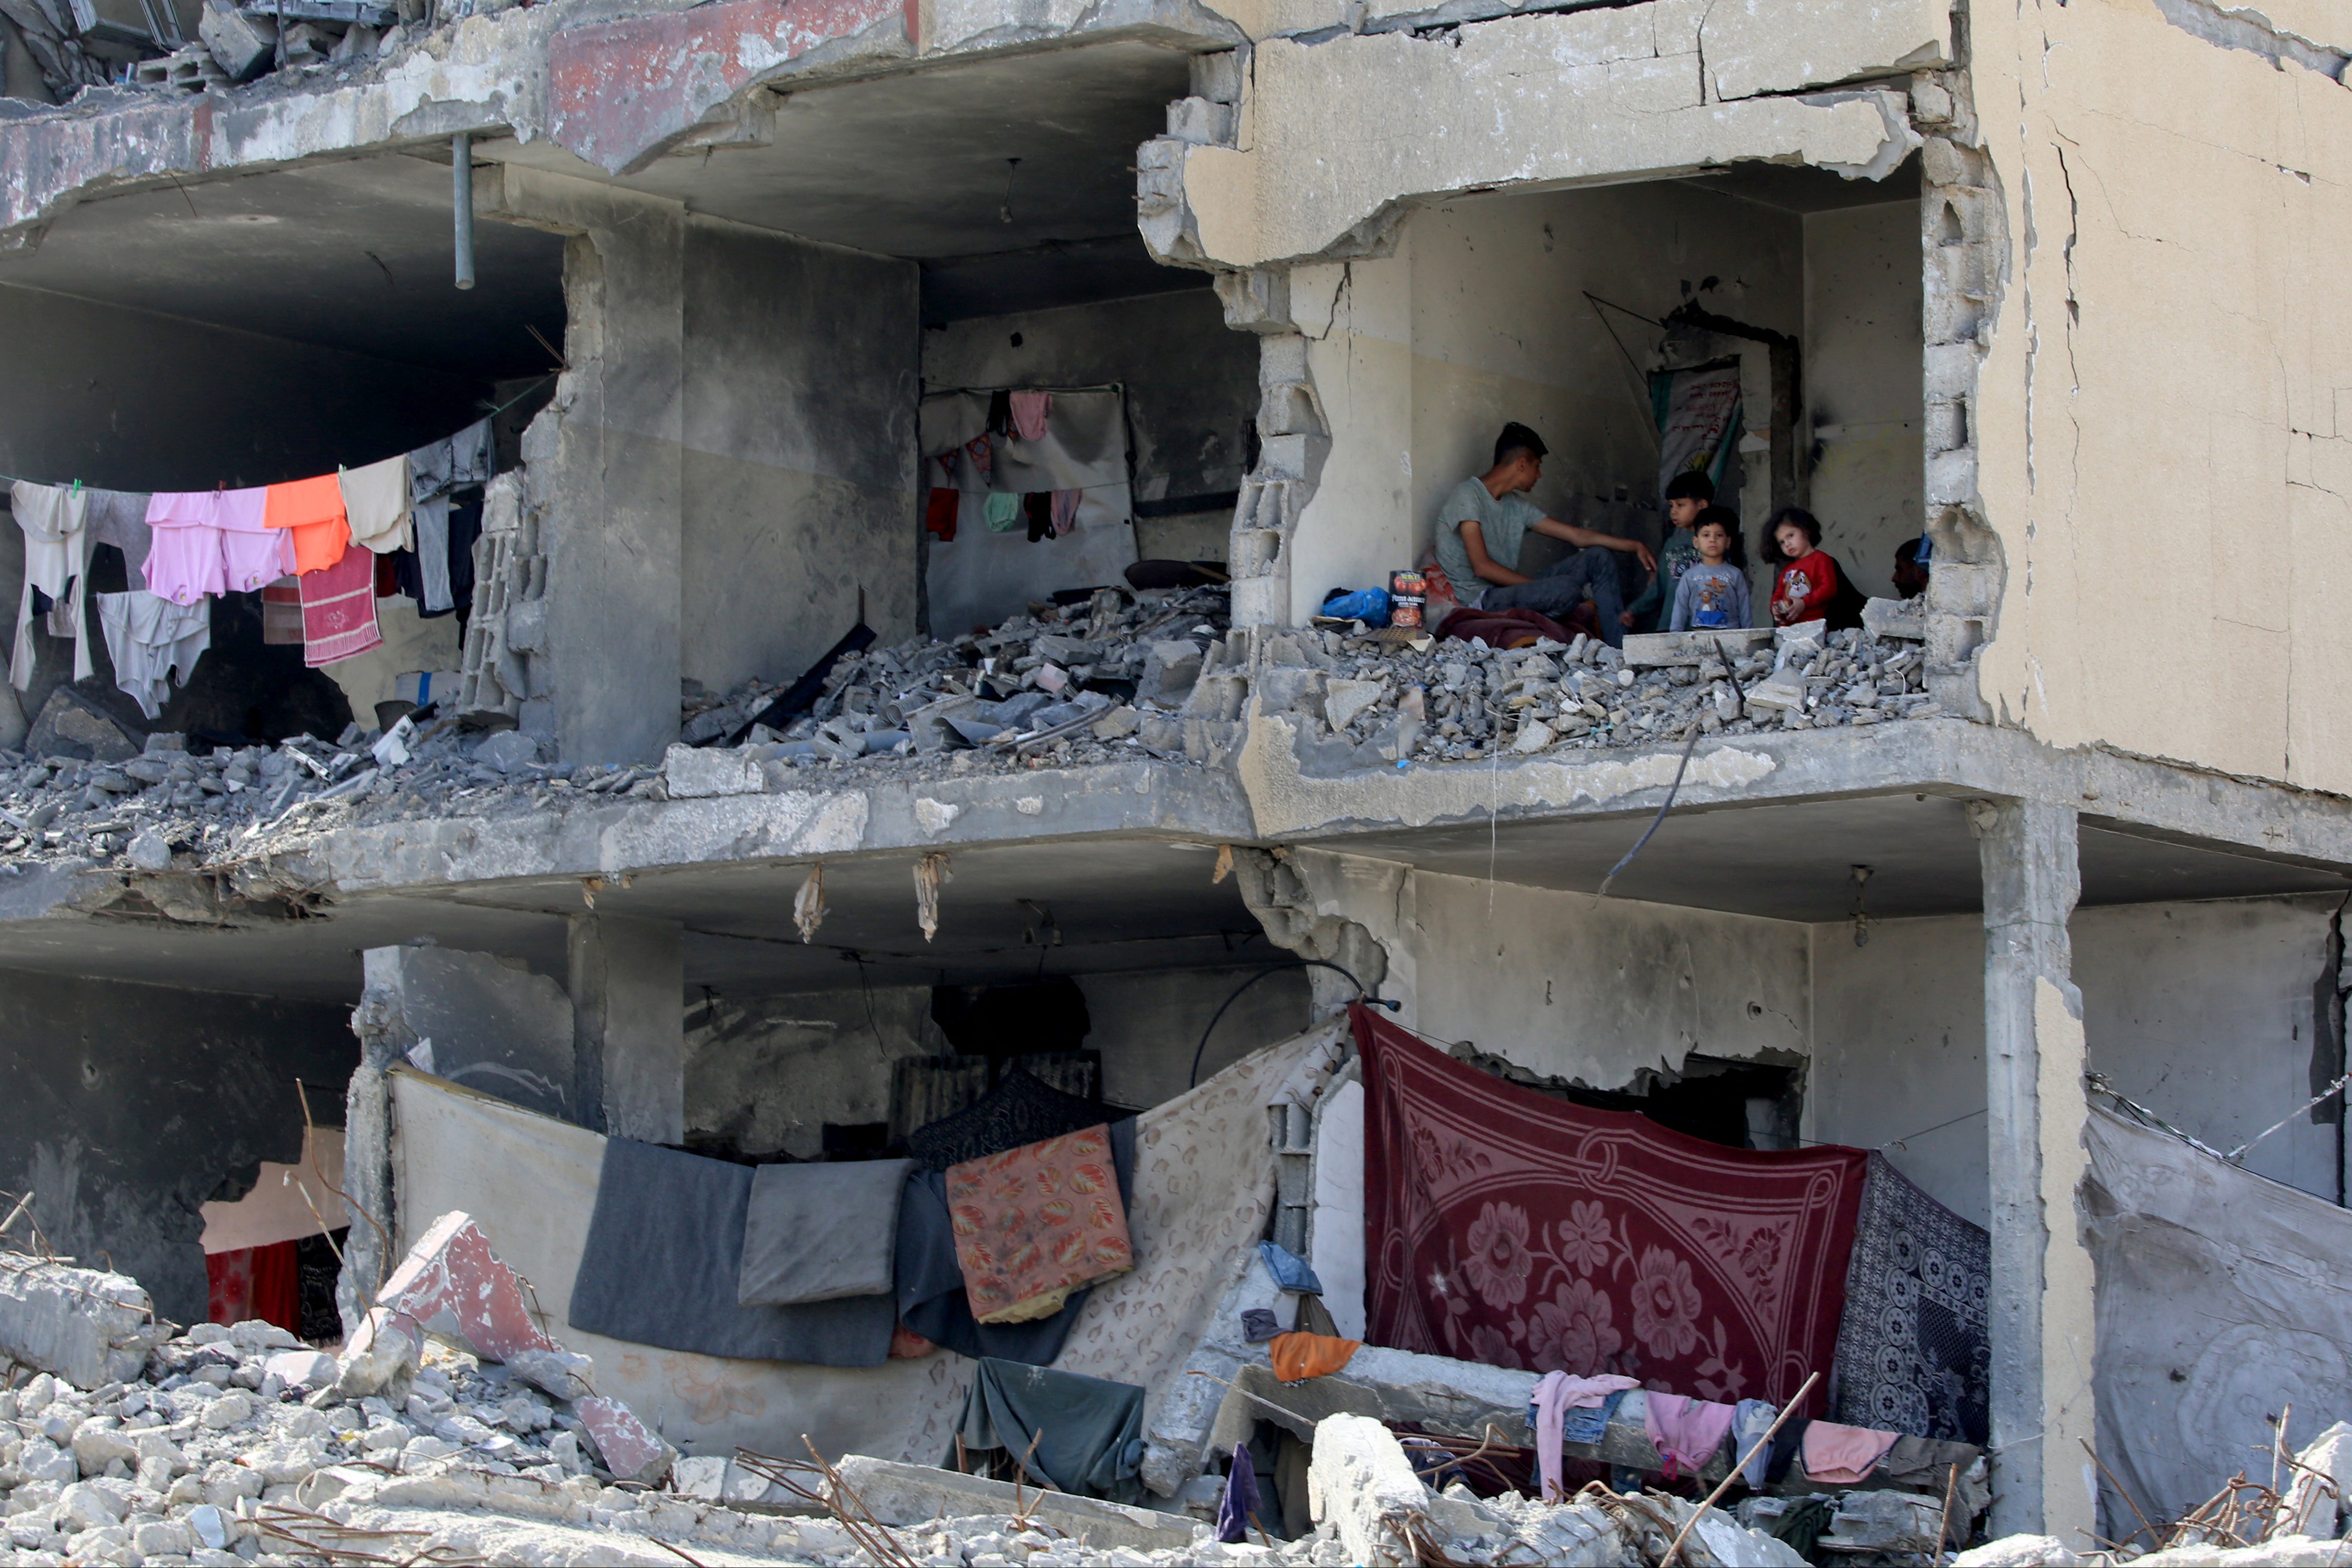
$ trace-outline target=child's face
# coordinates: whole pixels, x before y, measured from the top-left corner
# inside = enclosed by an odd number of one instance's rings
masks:
[[[1796,560],[1810,553],[1813,548],[1803,528],[1793,523],[1782,523],[1774,532],[1780,553],[1786,560]]]
[[[1684,497],[1671,499],[1668,503],[1668,514],[1672,527],[1679,528],[1690,528],[1700,511],[1704,509],[1704,503],[1696,497]]]
[[[1696,531],[1694,543],[1702,559],[1710,565],[1720,565],[1727,556],[1729,546],[1728,532],[1721,523],[1708,523]]]

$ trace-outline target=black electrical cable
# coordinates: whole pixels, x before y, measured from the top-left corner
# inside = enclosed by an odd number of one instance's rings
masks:
[[[1198,1044],[1188,1078],[1188,1090],[1197,1084],[1197,1076],[1207,1041],[1217,1024],[1234,1001],[1252,986],[1268,975],[1297,967],[1318,967],[1331,969],[1348,978],[1357,988],[1359,1000],[1386,1008],[1394,1012],[1402,1010],[1401,1001],[1380,998],[1370,991],[1351,971],[1333,962],[1317,959],[1291,959],[1270,965],[1242,982],[1213,1014]]]

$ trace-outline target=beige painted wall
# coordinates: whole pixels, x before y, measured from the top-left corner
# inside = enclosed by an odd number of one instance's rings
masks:
[[[1975,8],[1974,91],[2009,210],[2012,271],[1993,331],[1976,414],[1984,507],[2007,552],[2007,590],[1980,681],[1993,708],[2057,745],[2092,742],[2336,791],[2352,790],[2352,719],[2337,684],[2352,643],[2352,567],[2344,549],[2352,486],[2352,325],[2332,304],[2352,240],[2352,92],[2313,70],[2208,43],[2168,23],[2152,0],[2079,0],[2072,5]],[[2352,32],[2338,7],[2326,7],[2336,47]],[[2302,27],[2321,28],[2320,5],[2293,7]]]
[[[1810,476],[1810,507],[1824,524],[1824,544],[1865,593],[1892,597],[1893,550],[1904,538],[1916,538],[1924,528],[1922,263],[1917,204],[1906,201],[1810,214],[1803,220],[1805,254],[1804,387],[1806,406],[1820,441]],[[1751,548],[1761,519],[1749,519]]]
[[[1418,210],[1403,226],[1390,256],[1293,269],[1292,300],[1311,337],[1310,368],[1332,434],[1332,451],[1291,544],[1293,618],[1309,616],[1331,587],[1369,585],[1421,559],[1444,494],[1490,464],[1493,438],[1513,418],[1533,425],[1552,449],[1535,498],[1553,515],[1577,521],[1622,485],[1635,500],[1654,504],[1657,456],[1645,384],[1624,353],[1646,362],[1660,333],[1622,314],[1612,317],[1622,350],[1584,297],[1587,290],[1654,319],[1681,302],[1683,284],[1721,278],[1702,302],[1720,313],[1793,334],[1802,328],[1804,294],[1802,226],[1797,216],[1677,181],[1457,201]],[[1916,310],[1911,355],[1916,397]]]

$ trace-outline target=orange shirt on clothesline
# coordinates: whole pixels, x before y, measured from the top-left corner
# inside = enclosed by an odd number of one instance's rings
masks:
[[[338,475],[329,475],[268,486],[264,522],[268,528],[291,529],[297,575],[309,574],[339,563],[350,543],[350,533]]]

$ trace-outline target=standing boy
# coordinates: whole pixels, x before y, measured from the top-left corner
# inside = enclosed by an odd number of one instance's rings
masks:
[[[1691,536],[1700,514],[1714,504],[1714,482],[1703,472],[1688,471],[1676,475],[1666,486],[1664,498],[1667,515],[1667,533],[1658,555],[1660,564],[1648,587],[1627,609],[1628,625],[1638,631],[1653,631],[1671,618],[1679,579],[1699,558]]]
[[[1748,585],[1744,571],[1727,563],[1738,518],[1728,508],[1709,507],[1699,514],[1692,537],[1699,561],[1683,573],[1675,595],[1669,629],[1675,632],[1744,628],[1749,624],[1750,606]]]
[[[1612,645],[1620,645],[1630,618],[1622,608],[1612,552],[1633,552],[1646,570],[1655,570],[1655,559],[1644,544],[1549,518],[1526,495],[1539,478],[1546,445],[1529,427],[1511,422],[1496,439],[1494,465],[1483,476],[1465,480],[1446,496],[1435,532],[1434,552],[1464,608],[1525,608],[1560,620],[1591,591],[1604,638]],[[1533,578],[1515,570],[1521,544],[1529,530],[1579,546],[1576,551]]]

